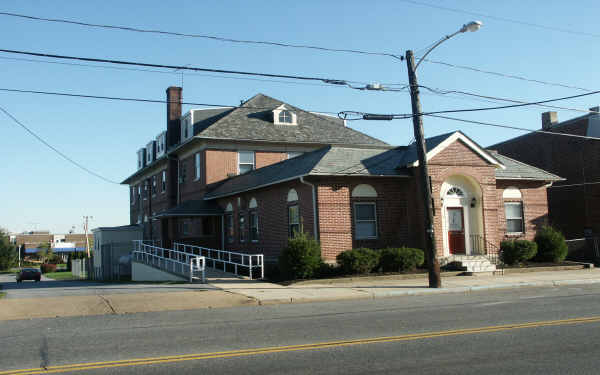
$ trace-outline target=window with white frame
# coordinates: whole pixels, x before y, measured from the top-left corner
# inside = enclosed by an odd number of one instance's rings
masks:
[[[354,207],[355,235],[355,239],[373,239],[377,238],[377,231],[376,204],[373,202],[355,202]]]
[[[239,174],[243,174],[252,171],[255,167],[255,155],[253,151],[238,151],[238,170]]]
[[[157,176],[155,175],[153,176],[152,177],[152,194],[153,196],[156,195],[157,191]]]
[[[258,215],[256,210],[250,212],[249,216],[250,220],[250,238],[252,242],[258,242],[259,237],[258,220]]]
[[[523,206],[521,202],[504,202],[506,222],[506,230],[507,234],[520,234],[524,232]]]
[[[166,192],[166,170],[163,170],[162,173],[162,182],[161,180],[162,188],[162,193]]]
[[[140,201],[141,199],[141,185],[138,185],[137,190],[137,195],[138,199],[136,200]]]
[[[201,155],[200,153],[196,153],[195,156],[195,171],[196,177],[195,175],[195,180],[198,181],[201,179]]]
[[[288,209],[288,215],[289,237],[293,239],[296,235],[296,234],[300,232],[300,218],[299,207],[296,203],[295,205],[289,206]]]
[[[290,111],[288,110],[282,110],[279,114],[278,122],[281,123],[287,123],[291,124],[293,120],[292,119],[292,115]]]
[[[240,212],[238,220],[239,220],[239,238],[240,242],[246,242],[247,237],[246,224],[246,219],[245,214]]]
[[[143,195],[144,193],[143,199],[146,200],[148,196],[148,180],[145,180],[144,183],[144,190]]]
[[[225,211],[226,213],[224,217],[226,234],[228,243],[233,243],[234,241],[234,235],[233,214],[233,207],[231,203],[229,203],[226,208]]]

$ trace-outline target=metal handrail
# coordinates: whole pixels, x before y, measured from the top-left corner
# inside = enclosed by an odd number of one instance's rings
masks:
[[[132,254],[133,258],[138,261],[151,265],[163,270],[181,275],[185,277],[189,277],[190,283],[195,279],[199,279],[204,283],[206,279],[205,274],[206,264],[206,260],[203,256],[155,246],[144,244],[144,240],[133,240],[134,247]],[[199,273],[201,277],[195,277],[194,273]]]
[[[176,250],[183,253],[196,255],[195,251],[200,255],[212,261],[212,268],[217,269],[216,267],[217,263],[222,263],[224,272],[227,272],[227,264],[233,265],[234,273],[239,276],[238,267],[248,268],[250,280],[253,278],[253,268],[260,268],[260,278],[264,278],[264,254],[248,254],[237,252],[227,251],[174,242],[173,246]],[[236,261],[235,257],[241,258],[241,262]],[[191,252],[187,252],[188,248]]]
[[[501,249],[497,246],[491,242],[485,239],[484,235],[476,234],[469,235],[471,243],[472,254],[482,255],[488,258],[491,263],[495,265],[498,270],[502,273],[504,272],[504,263],[501,256]]]

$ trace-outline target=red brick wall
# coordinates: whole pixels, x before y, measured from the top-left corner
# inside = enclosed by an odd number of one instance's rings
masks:
[[[255,168],[259,168],[273,164],[287,159],[287,153],[277,152],[271,152],[255,151]]]
[[[600,192],[596,186],[591,185],[560,188],[557,186],[600,181],[600,142],[590,140],[537,133],[533,133],[503,142],[490,147],[497,150],[502,154],[556,174],[568,180],[561,182],[556,182],[553,187],[548,189],[549,221],[564,233],[567,238],[581,238],[584,234],[584,227],[592,228],[595,233],[600,233]],[[585,135],[589,126],[587,117],[568,124],[550,129],[554,132]]]
[[[442,206],[440,195],[443,182],[453,175],[464,175],[473,178],[479,185],[482,195],[482,202],[477,202],[483,210],[484,235],[486,240],[494,244],[499,244],[499,238],[497,224],[498,203],[496,189],[495,168],[460,141],[455,141],[429,161],[429,172],[432,182],[432,195],[435,207],[434,226],[437,254],[439,256],[443,256],[443,245]],[[421,199],[419,194],[419,203]],[[424,243],[424,237],[421,242]]]
[[[498,229],[500,240],[522,238],[522,239],[533,240],[535,234],[542,226],[547,224],[548,219],[547,189],[543,182],[498,180],[496,184],[497,188],[498,204]],[[511,235],[507,236],[506,231],[506,223],[504,206],[504,202],[512,202],[517,202],[521,201],[523,204],[523,211],[525,232],[520,236]],[[523,199],[503,199],[503,191],[509,187],[515,187],[519,189]]]
[[[289,191],[292,187],[297,191],[301,222],[303,222],[304,231],[314,237],[313,227],[312,189],[297,180],[293,181],[218,200],[220,206],[225,209],[228,203],[233,204],[234,242],[229,244],[226,239],[226,250],[237,251],[248,253],[263,253],[268,260],[275,261],[283,248],[287,245],[288,234],[288,207],[287,196]],[[257,200],[257,207],[259,231],[259,242],[250,242],[249,237],[249,231],[248,204],[253,197]],[[239,217],[240,213],[246,216],[247,241],[242,243],[239,234]],[[237,197],[242,198],[242,206],[238,208]]]
[[[210,184],[227,178],[227,173],[237,174],[237,151],[213,150],[205,150],[206,170],[206,184]]]

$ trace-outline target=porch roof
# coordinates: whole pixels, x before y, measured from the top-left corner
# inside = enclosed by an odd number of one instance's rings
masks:
[[[215,201],[195,200],[190,200],[182,203],[177,206],[154,215],[153,218],[183,217],[202,216],[219,216],[223,214],[223,210],[218,205]]]

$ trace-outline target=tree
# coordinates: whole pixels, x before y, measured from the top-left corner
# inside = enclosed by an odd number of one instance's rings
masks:
[[[5,230],[0,228],[0,270],[6,270],[17,265],[18,260],[18,256],[15,245],[11,244],[8,234]]]
[[[47,263],[49,259],[53,257],[53,251],[51,247],[50,243],[41,243],[37,245],[38,250],[37,255],[43,263]]]

